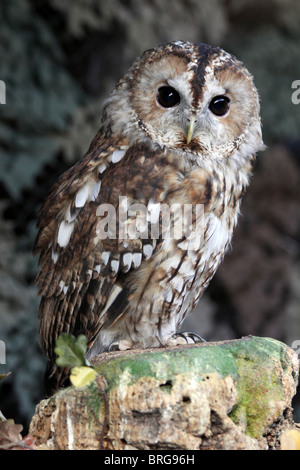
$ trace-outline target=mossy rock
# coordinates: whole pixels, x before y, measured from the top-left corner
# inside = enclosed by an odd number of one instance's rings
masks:
[[[37,443],[56,449],[87,448],[130,449],[259,449],[276,448],[279,444],[278,437],[283,429],[292,426],[291,402],[296,390],[298,378],[298,358],[294,351],[281,342],[269,338],[247,337],[238,340],[182,346],[171,348],[106,353],[93,358],[93,364],[100,376],[104,377],[107,384],[106,390],[101,392],[95,382],[82,389],[70,388],[59,392],[53,397],[40,403],[32,422],[30,432],[37,439]],[[42,421],[49,432],[40,439],[39,431]]]

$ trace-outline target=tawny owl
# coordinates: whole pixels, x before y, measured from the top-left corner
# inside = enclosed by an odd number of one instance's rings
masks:
[[[56,368],[54,348],[57,337],[63,332],[75,335],[84,334],[88,337],[88,358],[109,349],[111,344],[119,344],[121,348],[156,347],[172,344],[182,322],[198,301],[212,278],[230,242],[237,219],[242,196],[248,184],[256,152],[263,147],[261,129],[259,99],[251,75],[239,60],[221,49],[204,44],[176,41],[147,51],[137,60],[118,83],[105,104],[101,127],[84,158],[63,174],[52,189],[41,210],[35,252],[40,252],[40,271],[37,277],[41,297],[40,311],[40,340],[49,360],[48,375],[52,388],[57,388],[63,381],[62,372]]]

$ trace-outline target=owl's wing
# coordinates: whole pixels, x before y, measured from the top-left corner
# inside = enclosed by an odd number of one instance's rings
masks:
[[[138,203],[146,206],[158,201],[164,189],[164,175],[157,164],[157,154],[144,145],[128,146],[126,142],[121,141],[116,145],[102,144],[88,153],[80,162],[64,173],[50,193],[41,209],[38,226],[39,230],[34,249],[34,253],[40,253],[40,271],[36,280],[42,297],[39,310],[41,343],[50,361],[54,361],[54,349],[57,337],[63,332],[75,335],[82,333],[86,335],[91,346],[104,322],[112,322],[122,314],[128,302],[128,292],[127,285],[130,273],[151,256],[155,248],[150,237],[140,238],[132,236],[133,224],[137,220],[126,213],[128,204]],[[118,234],[121,224],[126,233]]]

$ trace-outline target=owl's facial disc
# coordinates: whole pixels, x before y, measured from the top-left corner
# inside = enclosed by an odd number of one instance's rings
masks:
[[[239,138],[243,139],[245,131],[259,119],[259,99],[250,74],[238,60],[220,49],[202,44],[191,45],[179,42],[149,51],[142,58],[132,70],[130,74],[130,106],[134,112],[135,120],[143,135],[147,135],[153,142],[169,149],[182,149],[198,155],[204,152],[213,152],[220,146],[237,149],[236,143]],[[126,120],[124,129],[129,129]],[[117,111],[120,115],[119,102]]]

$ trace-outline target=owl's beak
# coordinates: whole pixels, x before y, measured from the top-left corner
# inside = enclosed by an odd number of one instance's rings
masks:
[[[191,117],[189,120],[188,131],[187,130],[187,135],[186,140],[187,138],[187,143],[188,145],[191,141],[193,136],[194,130],[195,121],[195,117]]]

